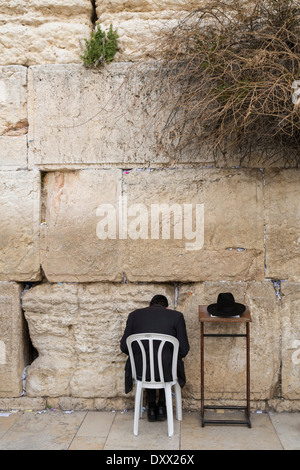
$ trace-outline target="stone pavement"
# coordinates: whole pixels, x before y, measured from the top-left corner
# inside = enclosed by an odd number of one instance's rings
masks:
[[[175,428],[174,437],[167,437],[167,422],[148,423],[145,412],[140,422],[139,435],[134,437],[132,430],[133,426],[133,412],[65,411],[54,410],[41,412],[32,411],[0,412],[0,450],[166,450],[170,451],[183,450],[300,450],[300,413],[251,413],[252,428],[238,425],[207,425],[201,428],[199,412],[184,412],[182,423],[174,420]]]

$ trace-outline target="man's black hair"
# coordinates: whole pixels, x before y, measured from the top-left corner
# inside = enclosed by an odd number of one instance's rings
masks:
[[[168,301],[166,297],[162,295],[155,295],[152,299],[150,303],[150,306],[156,305],[160,305],[166,308],[168,307]]]

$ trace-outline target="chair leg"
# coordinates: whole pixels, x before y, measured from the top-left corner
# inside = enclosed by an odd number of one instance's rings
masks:
[[[169,437],[173,436],[174,432],[173,412],[172,400],[171,385],[166,383],[165,387],[166,407],[167,413],[168,431],[168,435]]]
[[[144,391],[142,387],[141,391],[141,395],[140,406],[140,418],[142,418],[143,408],[143,391]]]
[[[175,385],[175,390],[176,408],[176,416],[177,420],[182,421],[182,403],[181,388],[178,382]]]
[[[135,404],[134,417],[134,426],[133,431],[134,435],[138,436],[138,430],[139,420],[141,409],[141,403],[142,387],[142,383],[138,381],[136,384]]]

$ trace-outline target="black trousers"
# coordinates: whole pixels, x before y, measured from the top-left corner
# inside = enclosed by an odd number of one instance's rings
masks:
[[[147,402],[149,407],[154,407],[156,403],[156,394],[157,390],[155,389],[146,389],[147,398]],[[161,405],[165,405],[165,394],[164,389],[158,389],[158,404]]]

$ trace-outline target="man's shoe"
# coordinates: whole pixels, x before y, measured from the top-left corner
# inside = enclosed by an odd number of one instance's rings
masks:
[[[157,420],[156,417],[156,409],[151,407],[152,408],[148,408],[147,414],[148,420],[149,422],[153,422]]]
[[[157,410],[157,421],[165,421],[167,419],[166,406],[164,405],[158,405]]]

